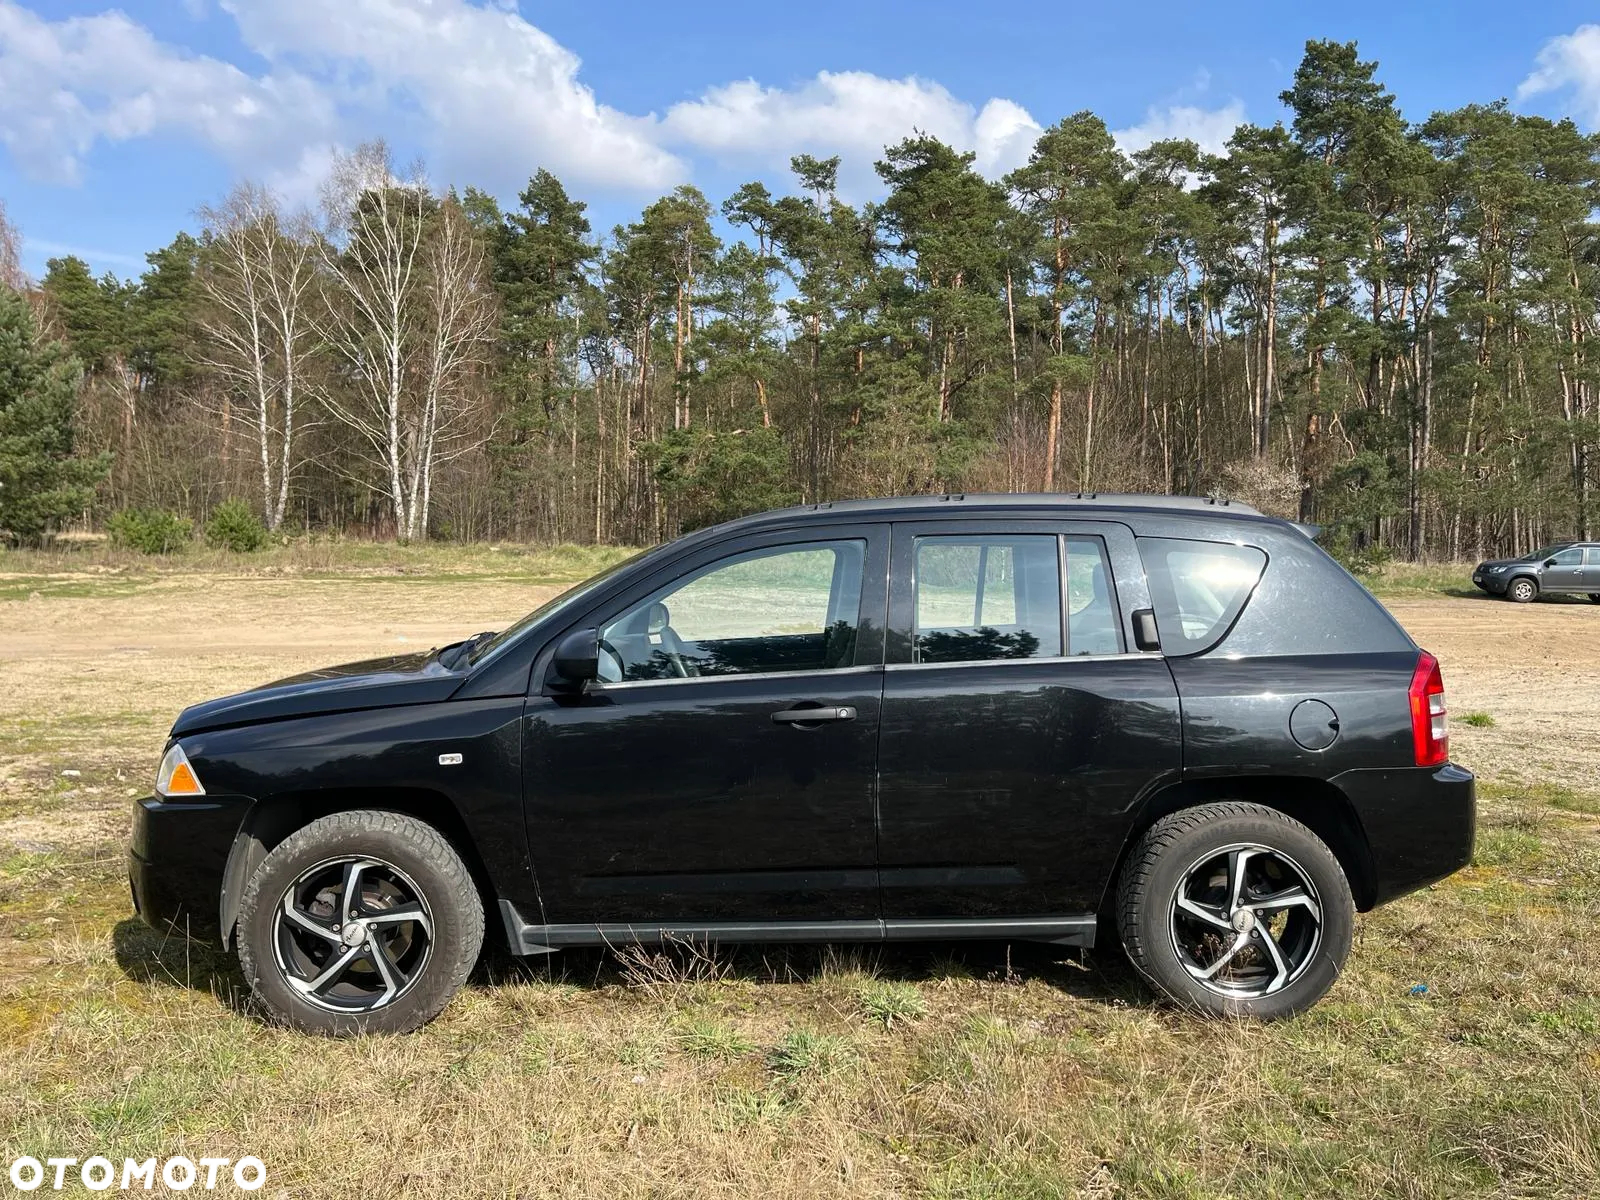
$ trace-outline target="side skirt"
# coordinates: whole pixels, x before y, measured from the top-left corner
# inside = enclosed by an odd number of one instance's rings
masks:
[[[977,939],[1037,941],[1088,949],[1094,945],[1097,922],[1093,915],[1001,919],[981,918],[735,922],[644,924],[612,923],[533,924],[526,922],[511,901],[501,899],[499,905],[511,952],[521,955],[547,954],[566,947],[650,944],[673,941],[725,944],[748,943],[815,943]]]

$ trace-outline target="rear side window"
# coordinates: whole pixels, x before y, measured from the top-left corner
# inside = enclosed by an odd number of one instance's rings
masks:
[[[1153,600],[1163,650],[1168,654],[1183,655],[1199,653],[1212,648],[1228,633],[1259,580],[1268,558],[1256,547],[1225,543],[1171,539],[1141,538],[1138,543]]]
[[[915,540],[915,599],[914,662],[953,662],[1061,656],[1061,594],[1057,539],[1048,535],[995,535],[986,537],[932,536]]]
[[[1071,535],[1066,537],[1068,652],[1072,656],[1121,654],[1123,650],[1120,622],[1103,542],[1098,537]]]

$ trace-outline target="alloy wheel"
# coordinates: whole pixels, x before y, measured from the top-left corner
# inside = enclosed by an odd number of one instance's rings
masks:
[[[365,1013],[389,1006],[409,989],[425,968],[433,947],[433,919],[425,896],[406,874],[391,864],[370,857],[348,856],[323,861],[302,872],[284,893],[275,911],[273,941],[277,962],[286,982],[308,1003],[339,1013]]]
[[[1322,939],[1323,908],[1309,874],[1289,856],[1266,845],[1241,843],[1213,851],[1191,865],[1179,881],[1171,902],[1171,938],[1180,963],[1191,977],[1210,991],[1234,999],[1256,999],[1276,993],[1299,978],[1314,960]]]

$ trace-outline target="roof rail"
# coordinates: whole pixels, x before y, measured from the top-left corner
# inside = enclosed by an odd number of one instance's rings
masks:
[[[1163,509],[1181,511],[1224,511],[1237,515],[1260,516],[1259,509],[1226,497],[1080,491],[1075,492],[1019,493],[972,493],[958,492],[864,499],[843,499],[814,502],[789,511],[823,512],[828,511],[866,513],[959,505],[977,507],[1035,506],[1039,507],[1102,506],[1109,508]],[[752,520],[775,514],[754,514]]]

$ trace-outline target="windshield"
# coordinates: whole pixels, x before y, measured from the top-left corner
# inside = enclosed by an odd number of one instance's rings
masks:
[[[470,665],[476,665],[491,657],[532,625],[562,610],[590,593],[614,575],[651,551],[645,550],[628,557],[587,580],[560,593],[494,636],[474,648],[469,660]]]
[[[1525,562],[1539,561],[1554,556],[1562,550],[1567,548],[1567,544],[1559,544],[1547,547],[1529,553],[1514,561]]]

